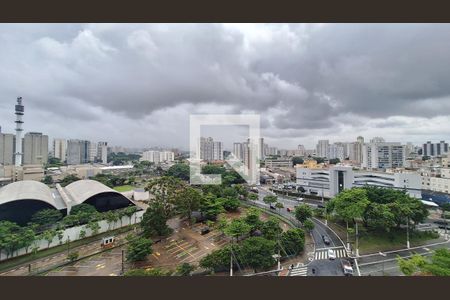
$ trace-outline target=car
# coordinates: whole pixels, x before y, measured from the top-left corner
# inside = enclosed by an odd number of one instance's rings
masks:
[[[341,264],[343,272],[345,276],[352,276],[353,274],[353,268],[350,261],[343,259],[342,261],[341,259]]]
[[[289,212],[291,212],[295,209],[288,207],[285,209]]]
[[[304,201],[304,198],[300,197],[296,199],[298,200],[296,201]]]
[[[206,226],[207,227],[203,227],[200,232],[201,235],[204,235],[209,233],[210,232],[210,228]]]
[[[325,235],[322,235],[322,239],[323,241],[326,245],[330,245],[331,241],[329,237]]]
[[[270,205],[270,209],[276,210],[276,208],[274,206]]]
[[[332,260],[336,259],[336,254],[334,250],[333,249],[329,249],[328,252],[328,257],[331,261]]]

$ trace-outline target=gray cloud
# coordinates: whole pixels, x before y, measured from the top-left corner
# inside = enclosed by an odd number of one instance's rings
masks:
[[[300,143],[312,146],[320,138],[354,138],[358,135],[384,135],[393,139],[421,142],[423,138],[418,125],[450,117],[450,25],[446,24],[292,24],[249,25],[193,24],[2,24],[0,28],[0,126],[12,132],[14,117],[12,113],[15,97],[22,95],[26,105],[25,130],[41,130],[53,136],[88,138],[135,146],[172,145],[187,148],[188,113],[261,113],[263,133],[271,142],[290,147]],[[431,135],[448,140],[447,126],[440,126]]]

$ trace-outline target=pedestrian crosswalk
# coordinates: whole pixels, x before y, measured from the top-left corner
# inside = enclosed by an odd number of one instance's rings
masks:
[[[307,276],[307,266],[301,266],[297,265],[297,266],[290,270],[289,275],[290,276]]]
[[[330,249],[319,249],[321,250],[317,250],[315,253],[314,259],[317,260],[324,260],[329,258],[328,251]],[[347,257],[347,253],[345,248],[341,247],[343,248],[335,248],[333,249],[337,258]]]

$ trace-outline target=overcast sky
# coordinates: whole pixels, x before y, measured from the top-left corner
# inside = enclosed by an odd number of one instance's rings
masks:
[[[0,24],[0,124],[3,132],[13,132],[15,98],[22,95],[25,105],[24,130],[42,132],[53,137],[105,140],[114,145],[145,147],[155,146],[188,148],[189,114],[217,113],[256,113],[261,115],[262,133],[269,145],[294,149],[300,143],[312,148],[320,138],[335,141],[354,141],[359,134],[368,139],[380,135],[389,141],[422,143],[426,141],[450,140],[450,25],[430,24],[307,24],[244,24],[36,24]]]

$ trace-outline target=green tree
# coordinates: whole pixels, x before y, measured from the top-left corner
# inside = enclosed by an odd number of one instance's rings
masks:
[[[46,175],[42,181],[43,183],[48,185],[53,184],[53,179],[51,175]]]
[[[167,176],[170,176],[178,178],[185,181],[189,181],[190,177],[190,169],[188,165],[183,163],[179,163],[172,166],[167,170]]]
[[[177,209],[181,214],[184,217],[188,218],[189,222],[190,222],[192,214],[192,212],[197,210],[199,209],[202,197],[201,193],[198,190],[191,187],[189,187],[177,194],[176,203]]]
[[[283,203],[279,202],[278,201],[275,205],[275,207],[280,211],[283,207],[284,209],[284,207]]]
[[[79,256],[79,253],[75,251],[76,252],[70,252],[67,257],[67,261],[68,260],[71,262],[73,262],[77,260]]]
[[[306,231],[310,232],[314,229],[315,225],[314,224],[311,220],[312,219],[307,219],[303,222],[303,226]]]
[[[127,260],[132,262],[145,260],[148,255],[152,253],[152,241],[149,239],[143,237],[139,237],[133,236],[131,234],[127,236],[128,245],[127,248]]]
[[[281,244],[283,252],[287,255],[297,255],[301,252],[302,252],[304,248],[305,238],[305,234],[303,230],[299,228],[294,228],[286,231],[281,234]]]
[[[190,276],[193,271],[195,270],[195,266],[188,263],[184,263],[180,265],[178,265],[176,270],[176,274],[182,276]]]
[[[222,192],[223,197],[230,198],[238,198],[239,195],[236,189],[232,187],[227,187],[223,189],[223,194]]]
[[[201,198],[200,209],[201,213],[205,216],[205,218],[212,220],[215,220],[219,214],[225,211],[223,207],[221,202],[212,194],[211,193]]]
[[[150,203],[150,204],[143,215],[142,221],[139,223],[142,228],[146,237],[150,237],[156,235],[160,236],[164,236],[170,234],[172,230],[167,224],[168,217],[165,209],[164,204],[158,201]]]
[[[47,230],[42,233],[42,235],[43,239],[47,241],[47,248],[49,248],[51,243],[56,236],[57,234],[56,230]]]
[[[225,198],[219,198],[217,199],[221,204],[223,208],[227,211],[231,212],[233,211],[237,211],[240,205],[240,203],[239,199],[231,197],[227,197]]]
[[[216,272],[228,270],[230,265],[231,251],[231,246],[236,256],[239,256],[239,249],[240,249],[238,245],[228,245],[220,249],[215,250],[210,253],[202,258],[199,263],[199,266],[205,269]],[[237,266],[237,262],[233,259],[233,266]]]
[[[242,242],[240,250],[240,256],[247,266],[248,265],[253,268],[255,272],[259,269],[265,269],[270,267],[275,264],[275,260],[273,256],[275,253],[275,247],[276,243],[261,237],[250,237]]]
[[[267,204],[269,204],[276,203],[278,199],[277,200],[277,196],[271,195],[266,195],[263,199],[263,201]]]
[[[42,209],[35,213],[31,218],[31,222],[37,224],[41,226],[45,226],[46,227],[50,225],[54,225],[57,222],[62,219],[63,216],[62,216],[61,212],[55,209]]]
[[[71,175],[68,175],[64,178],[61,180],[60,184],[63,188],[64,187],[76,181],[81,180],[80,178],[75,175],[69,174]]]
[[[263,235],[263,237],[269,240],[278,240],[282,232],[282,230],[279,224],[279,220],[275,217],[271,217],[261,225],[261,231]]]
[[[249,193],[248,198],[253,201],[259,200],[258,199],[258,195],[254,193]]]
[[[334,159],[329,159],[329,164],[335,164],[333,165],[340,163],[340,159],[338,158],[332,158]]]
[[[293,166],[297,165],[298,164],[303,164],[304,162],[303,158],[301,157],[293,157],[292,160]]]
[[[79,239],[84,239],[86,236],[86,230],[83,228],[82,228],[79,233]]]
[[[113,211],[106,211],[108,212],[104,213],[104,217],[108,224],[108,231],[111,230],[111,225],[116,223],[119,219],[117,212]]]
[[[296,219],[302,223],[304,223],[307,219],[312,217],[312,211],[311,207],[305,204],[303,204],[296,207],[294,212]]]
[[[251,230],[251,226],[249,225],[244,221],[240,219],[234,219],[225,227],[224,232],[226,235],[236,239],[236,241],[238,241],[240,237],[247,235],[250,231]]]
[[[129,219],[129,225],[131,225],[131,218],[137,211],[137,207],[135,206],[130,206],[124,209],[124,213]]]
[[[100,229],[100,226],[98,222],[96,221],[92,221],[87,224],[87,229],[88,227],[91,231],[92,233],[92,237],[94,235],[97,235]]]
[[[261,227],[263,223],[260,219],[261,211],[255,208],[251,208],[249,209],[248,209],[244,218],[244,220],[247,224],[251,226],[251,230],[253,233],[253,231],[261,229]]]

